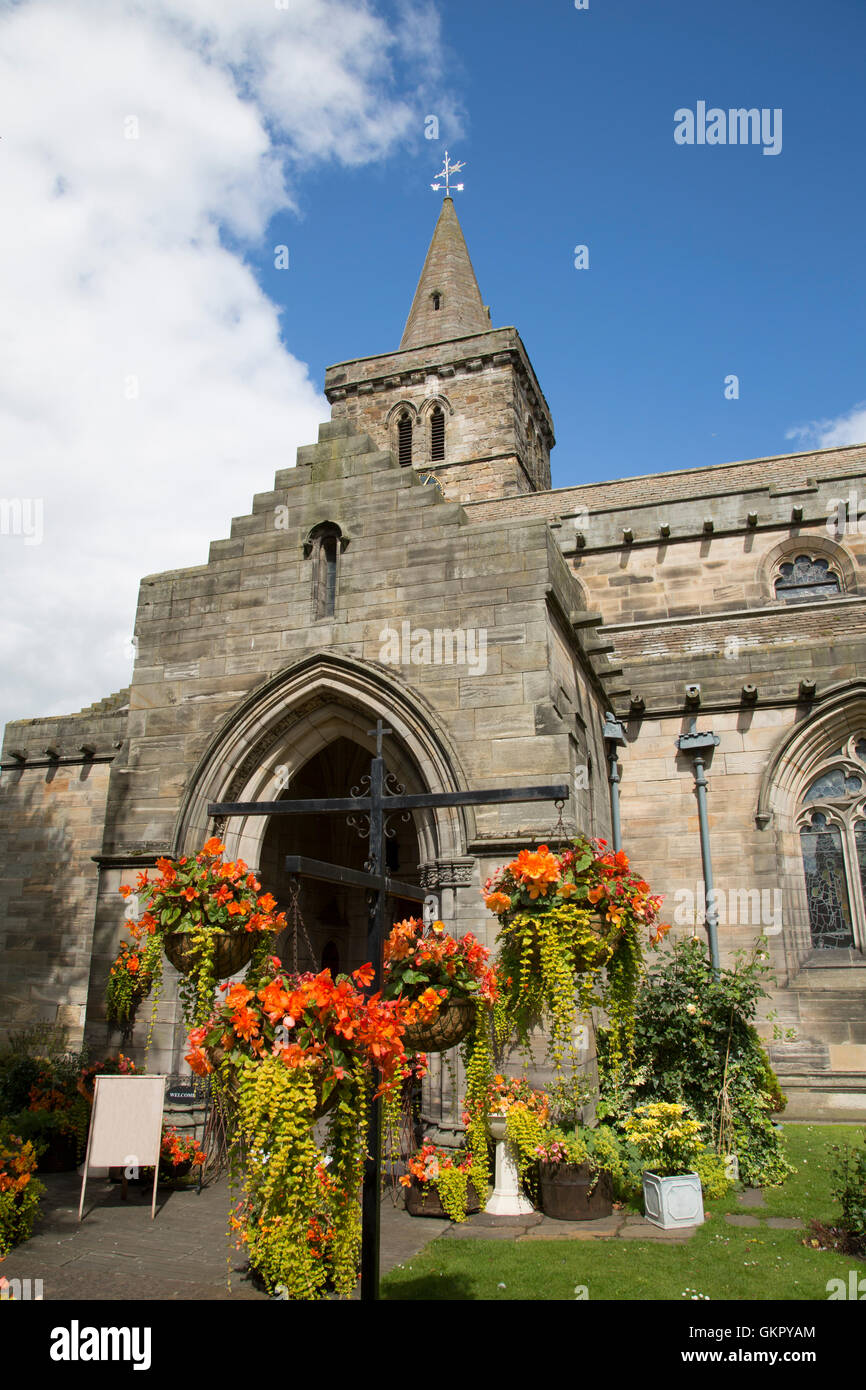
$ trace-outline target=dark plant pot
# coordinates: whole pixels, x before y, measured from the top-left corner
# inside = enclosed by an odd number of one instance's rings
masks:
[[[260,939],[259,932],[224,933],[214,933],[215,948],[214,953],[214,971],[217,979],[225,979],[236,973],[248,963]],[[192,948],[192,934],[184,932],[168,933],[163,939],[163,945],[166,956],[181,974],[190,975],[198,957]]]
[[[160,1160],[159,1181],[172,1181],[186,1177],[191,1171],[193,1166],[191,1158],[178,1164],[174,1165],[164,1160]]]
[[[65,1172],[75,1170],[78,1165],[78,1143],[76,1135],[57,1132],[51,1136],[48,1148],[38,1160],[37,1171],[41,1173],[50,1173]]]
[[[474,1026],[477,1002],[471,998],[455,999],[444,1006],[432,1022],[408,1027],[404,1035],[404,1047],[407,1052],[443,1052],[462,1042]]]
[[[406,1209],[412,1216],[431,1217],[447,1220],[451,1219],[441,1203],[437,1189],[432,1184],[422,1185],[414,1176],[411,1185],[404,1189]],[[467,1186],[467,1213],[471,1214],[480,1210],[481,1204],[476,1190],[470,1180]]]
[[[554,1219],[568,1221],[596,1220],[612,1214],[612,1185],[610,1175],[593,1169],[589,1164],[576,1165],[539,1163],[539,1180],[541,1204],[544,1214]]]

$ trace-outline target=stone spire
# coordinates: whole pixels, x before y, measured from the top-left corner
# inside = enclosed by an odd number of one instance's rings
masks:
[[[439,343],[489,331],[491,327],[489,312],[485,309],[452,198],[446,196],[432,238],[400,345],[400,351]]]

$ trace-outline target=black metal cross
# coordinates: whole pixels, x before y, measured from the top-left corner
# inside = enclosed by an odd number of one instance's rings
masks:
[[[264,802],[212,803],[207,808],[211,817],[364,813],[368,820],[369,853],[364,872],[297,855],[287,856],[284,868],[292,874],[366,889],[370,905],[367,951],[374,970],[371,992],[381,990],[385,933],[385,904],[390,895],[422,903],[427,894],[421,888],[392,880],[384,868],[384,847],[388,818],[394,811],[525,802],[538,800],[567,801],[570,792],[565,784],[449,793],[406,794],[402,786],[392,793],[386,785],[393,775],[386,774],[382,750],[382,736],[391,733],[378,718],[376,728],[367,732],[376,737],[376,755],[371,759],[368,795]],[[371,1110],[362,1198],[361,1301],[375,1301],[378,1297],[381,1140],[381,1101],[376,1101]]]

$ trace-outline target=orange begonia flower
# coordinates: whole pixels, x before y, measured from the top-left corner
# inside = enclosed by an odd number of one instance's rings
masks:
[[[559,881],[561,877],[560,866],[555,856],[551,853],[546,845],[541,845],[537,851],[522,850],[516,859],[508,867],[513,876],[522,881],[528,890],[531,899],[547,894],[551,885]]]

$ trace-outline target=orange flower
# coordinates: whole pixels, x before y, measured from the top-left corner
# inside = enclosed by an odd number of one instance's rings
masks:
[[[511,905],[511,899],[503,893],[497,892],[489,895],[484,898],[485,906],[492,912],[498,915],[508,910]]]
[[[551,885],[558,882],[561,876],[559,864],[555,856],[551,853],[546,845],[541,845],[537,851],[522,850],[516,859],[508,867],[513,876],[523,881],[532,900],[547,894]]]
[[[233,1014],[231,1020],[234,1029],[238,1036],[242,1037],[248,1041],[258,1034],[259,1026],[256,1014],[250,1008],[242,1007]]]
[[[225,852],[225,846],[218,837],[214,836],[209,839],[203,847],[202,853],[210,857],[217,857]]]
[[[244,986],[242,982],[238,982],[231,987],[226,996],[226,1003],[228,1007],[234,1010],[244,1007],[252,996],[252,992]]]

